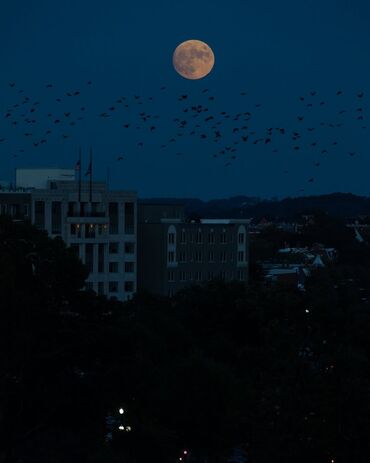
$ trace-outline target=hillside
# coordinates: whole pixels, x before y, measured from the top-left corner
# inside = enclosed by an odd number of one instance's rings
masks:
[[[322,211],[332,216],[343,218],[348,218],[362,216],[370,216],[370,198],[359,196],[349,193],[332,193],[334,194],[288,198],[280,200],[267,200],[254,197],[238,196],[225,199],[217,199],[208,201],[204,201],[194,198],[165,198],[145,199],[144,202],[179,202],[184,204],[188,216],[195,214],[202,217],[237,218],[253,218],[258,219],[264,217],[269,217],[287,219],[293,218],[297,215],[317,211]]]

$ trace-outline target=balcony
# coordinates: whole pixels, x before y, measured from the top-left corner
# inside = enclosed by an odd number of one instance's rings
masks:
[[[77,212],[73,212],[69,211],[67,214],[68,219],[69,218],[71,217],[84,218],[98,218],[103,217],[107,218],[109,216],[105,213],[107,212],[100,212],[94,211],[88,212],[90,211]]]

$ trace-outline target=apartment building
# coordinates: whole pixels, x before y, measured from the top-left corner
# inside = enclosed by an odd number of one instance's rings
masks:
[[[229,281],[236,280],[247,283],[248,279],[249,244],[248,232],[249,220],[227,219],[212,219],[186,220],[183,206],[179,204],[168,204],[138,203],[138,289],[158,294],[171,296],[181,289],[193,284],[201,284],[207,281],[218,279]]]

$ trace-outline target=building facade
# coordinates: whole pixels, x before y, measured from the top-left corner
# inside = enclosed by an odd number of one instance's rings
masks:
[[[28,220],[38,228],[47,231],[51,238],[61,237],[76,253],[89,270],[86,288],[108,297],[123,301],[128,299],[137,291],[137,196],[135,192],[125,191],[110,191],[104,182],[83,182],[52,180],[46,180],[46,188],[30,188],[26,191],[0,192],[0,213],[10,215],[15,219]]]
[[[184,212],[182,205],[171,205],[139,204],[138,243],[138,289],[167,296],[171,296],[181,289],[193,284],[201,284],[208,281],[219,279],[230,281],[236,280],[247,283],[248,279],[249,245],[248,230],[249,220],[225,219],[203,219],[196,221],[185,221]]]

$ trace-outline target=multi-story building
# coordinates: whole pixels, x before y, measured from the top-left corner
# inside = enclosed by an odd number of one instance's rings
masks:
[[[249,220],[225,219],[213,219],[185,220],[184,207],[178,204],[167,204],[139,203],[138,222],[138,289],[158,294],[171,296],[179,290],[192,284],[197,284],[216,279],[220,279],[229,281],[236,280],[247,283],[248,279],[249,244],[248,232]]]
[[[43,184],[36,172],[29,176],[36,181],[38,188],[32,188],[32,184],[24,182],[22,192],[19,188],[14,191],[0,191],[0,213],[11,215],[14,218],[27,219],[37,227],[47,231],[51,237],[61,237],[76,253],[87,267],[89,271],[86,287],[100,294],[120,300],[127,300],[136,292],[137,268],[136,262],[137,244],[137,196],[135,192],[125,191],[109,191],[105,182],[79,182],[72,180],[51,180],[49,171]]]

